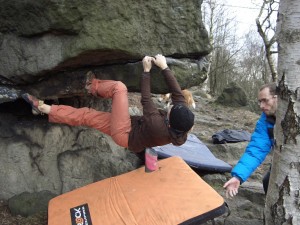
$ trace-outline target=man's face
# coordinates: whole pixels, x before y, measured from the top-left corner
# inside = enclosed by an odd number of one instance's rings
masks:
[[[277,95],[272,95],[269,90],[269,88],[265,88],[259,92],[258,97],[258,103],[260,107],[260,108],[266,115],[271,116],[276,114],[277,104]]]

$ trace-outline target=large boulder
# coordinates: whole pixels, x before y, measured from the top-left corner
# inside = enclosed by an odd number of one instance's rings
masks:
[[[248,104],[248,98],[245,92],[237,83],[233,82],[231,82],[225,87],[221,94],[217,99],[216,102],[223,105],[236,107],[247,106]]]
[[[152,0],[138,3],[133,0],[107,1],[103,0],[77,1],[65,0],[59,1],[51,0],[5,1],[1,0],[0,19],[0,66],[0,73],[2,77],[15,84],[32,81],[33,77],[43,77],[61,71],[75,70],[84,67],[95,67],[103,65],[121,64],[138,61],[145,55],[153,55],[160,53],[177,58],[189,58],[198,59],[208,54],[211,48],[206,30],[201,19],[201,1],[156,1]]]

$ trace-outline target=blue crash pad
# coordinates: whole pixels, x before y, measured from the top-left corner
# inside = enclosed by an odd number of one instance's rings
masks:
[[[204,144],[193,134],[189,134],[187,140],[184,144],[180,146],[176,146],[169,144],[162,146],[152,147],[157,153],[159,158],[167,158],[173,156],[179,156],[190,166],[197,169],[202,170],[217,172],[230,172],[232,168],[229,164],[215,157],[205,144]]]

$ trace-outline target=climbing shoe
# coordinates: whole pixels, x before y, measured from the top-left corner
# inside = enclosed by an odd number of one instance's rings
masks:
[[[32,109],[32,113],[35,115],[43,114],[38,108],[38,106],[40,106],[44,104],[45,103],[41,100],[40,100],[33,96],[27,93],[25,93],[21,95],[23,99],[31,105]]]

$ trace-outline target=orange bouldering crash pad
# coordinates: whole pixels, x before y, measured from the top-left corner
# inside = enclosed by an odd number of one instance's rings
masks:
[[[54,198],[49,202],[48,213],[48,225],[108,225],[112,224],[117,225],[154,225],[199,224],[221,215],[226,211],[224,200],[212,187],[205,182],[179,157],[172,157],[158,161],[158,170],[147,174],[144,167],[135,170],[115,177],[105,179],[61,195]]]

